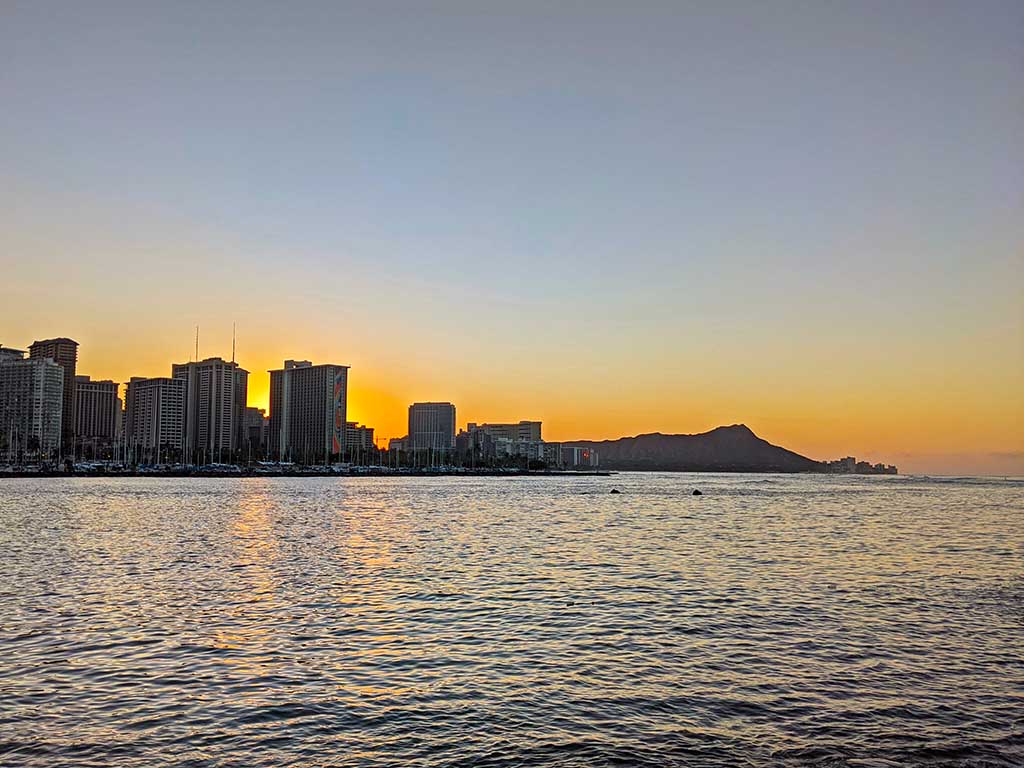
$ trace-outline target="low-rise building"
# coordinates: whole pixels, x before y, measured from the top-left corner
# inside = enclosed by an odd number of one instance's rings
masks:
[[[269,420],[264,409],[253,407],[246,407],[244,418],[245,440],[244,448],[248,458],[262,458],[266,456],[269,426]]]
[[[456,439],[456,452],[464,461],[501,464],[515,460],[545,461],[545,443],[540,439],[541,429],[541,422],[522,421],[514,424],[492,423],[468,423],[466,429],[460,432]]]
[[[562,458],[562,466],[567,469],[594,468],[599,467],[599,459],[597,450],[586,446],[575,446],[562,444],[561,448]]]
[[[358,424],[357,422],[346,422],[346,447],[349,452],[356,451],[366,451],[374,448],[374,428]]]
[[[477,429],[485,431],[497,438],[503,438],[513,441],[538,442],[542,440],[541,432],[542,422],[523,420],[516,423],[469,423],[466,431],[472,431]]]

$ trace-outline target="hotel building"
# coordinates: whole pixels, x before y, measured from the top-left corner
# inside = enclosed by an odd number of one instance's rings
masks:
[[[75,377],[75,418],[76,422],[75,433],[78,442],[87,441],[98,443],[112,443],[117,435],[118,420],[122,405],[119,396],[119,383],[108,380],[91,380],[90,376],[80,375]]]
[[[455,406],[448,402],[427,402],[410,404],[408,419],[408,447],[414,450],[419,449],[447,450],[455,448],[456,426],[456,413]]]
[[[186,386],[185,429],[185,453],[188,461],[198,463],[227,462],[233,460],[235,451],[242,449],[246,439],[245,424],[248,372],[235,363],[215,357],[200,361],[172,365],[172,378],[184,381]]]
[[[62,337],[34,342],[29,349],[29,358],[34,359],[51,359],[63,369],[61,433],[61,445],[66,450],[72,449],[74,444],[75,416],[75,384],[78,343],[71,339]]]
[[[321,462],[326,463],[342,454],[346,445],[347,385],[349,366],[333,364],[313,364],[309,361],[285,360],[283,368],[270,371],[269,455],[280,461],[294,461],[307,464]]]
[[[48,456],[61,447],[63,419],[64,368],[50,358],[24,358],[21,351],[3,347],[0,351],[0,447],[6,460],[23,458],[27,455]]]
[[[132,377],[127,386],[125,396],[124,438],[125,444],[130,450],[153,453],[153,460],[159,460],[159,451],[176,451],[179,457],[185,443],[186,383],[184,379],[162,377],[152,378]]]

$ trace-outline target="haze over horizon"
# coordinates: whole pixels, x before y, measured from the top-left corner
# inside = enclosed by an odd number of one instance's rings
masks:
[[[819,460],[851,455],[899,465],[902,472],[1024,475],[1024,99],[1024,5],[1018,2],[792,3],[510,5],[377,3],[362,8],[326,3],[96,4],[7,3],[0,11],[0,243],[6,286],[0,317],[0,344],[25,348],[32,340],[67,335],[80,342],[79,372],[101,379],[164,375],[193,354],[194,326],[201,325],[200,356],[231,356],[231,322],[238,323],[237,360],[250,371],[250,404],[266,407],[270,370],[290,358],[351,365],[349,418],[374,426],[381,437],[404,435],[407,405],[416,400],[450,400],[460,422],[542,419],[545,439],[607,439],[650,432],[691,433],[740,422],[771,442]]]

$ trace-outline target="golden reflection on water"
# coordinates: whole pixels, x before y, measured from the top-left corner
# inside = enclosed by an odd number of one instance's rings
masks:
[[[240,484],[233,505],[228,532],[230,559],[225,569],[214,577],[225,581],[224,588],[242,595],[227,605],[228,621],[215,623],[210,643],[216,648],[226,652],[220,658],[220,662],[243,674],[257,676],[272,671],[273,663],[267,658],[266,649],[275,632],[273,617],[284,605],[280,603],[279,577],[276,565],[280,556],[280,545],[270,511],[272,507],[268,494],[270,490],[266,480],[248,480]]]
[[[11,763],[41,767],[96,747],[91,764],[118,762],[114,748],[239,764],[305,764],[311,755],[339,755],[376,764],[425,764],[440,753],[463,765],[487,757],[540,767],[569,754],[573,768],[625,760],[648,766],[686,763],[698,752],[716,766],[778,763],[787,750],[837,751],[880,764],[914,764],[909,732],[930,744],[996,745],[978,759],[1001,765],[1017,746],[1024,671],[1020,663],[1024,485],[869,478],[622,475],[614,478],[491,480],[376,479],[102,480],[54,484],[13,480],[0,498],[2,564],[0,638],[5,743],[47,741],[55,751]],[[567,752],[535,752],[545,742]]]

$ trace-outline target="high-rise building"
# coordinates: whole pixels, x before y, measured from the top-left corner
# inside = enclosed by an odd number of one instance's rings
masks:
[[[426,402],[409,405],[408,428],[409,448],[416,449],[448,450],[455,448],[455,437],[456,415],[455,406],[449,402]]]
[[[200,361],[172,365],[172,377],[186,382],[185,435],[185,452],[187,461],[200,463],[227,462],[232,460],[236,451],[242,449],[246,439],[244,414],[247,402],[247,386],[248,372],[235,363],[216,357]]]
[[[91,380],[90,376],[80,375],[75,377],[75,416],[76,422],[75,433],[77,441],[106,442],[112,442],[117,434],[118,418],[121,402],[118,396],[120,384],[109,380]]]
[[[33,359],[51,359],[63,368],[64,373],[63,386],[61,444],[66,451],[72,449],[74,444],[75,418],[75,384],[78,343],[70,338],[57,338],[33,342],[29,349],[29,356]]]
[[[32,455],[45,457],[60,448],[62,432],[64,377],[64,369],[49,357],[25,359],[21,351],[5,348],[0,350],[0,453],[8,460],[23,458]]]
[[[175,453],[180,459],[185,440],[186,383],[184,379],[162,377],[154,378],[132,377],[127,386],[125,395],[124,444],[140,458],[152,461],[160,461],[162,452]]]
[[[344,453],[346,441],[347,385],[349,366],[330,364],[313,365],[310,361],[285,360],[283,368],[270,371],[270,390],[269,439],[270,455],[276,459],[308,463],[326,462]]]
[[[24,359],[25,352],[24,351],[0,345],[0,363],[7,361],[15,361]]]

